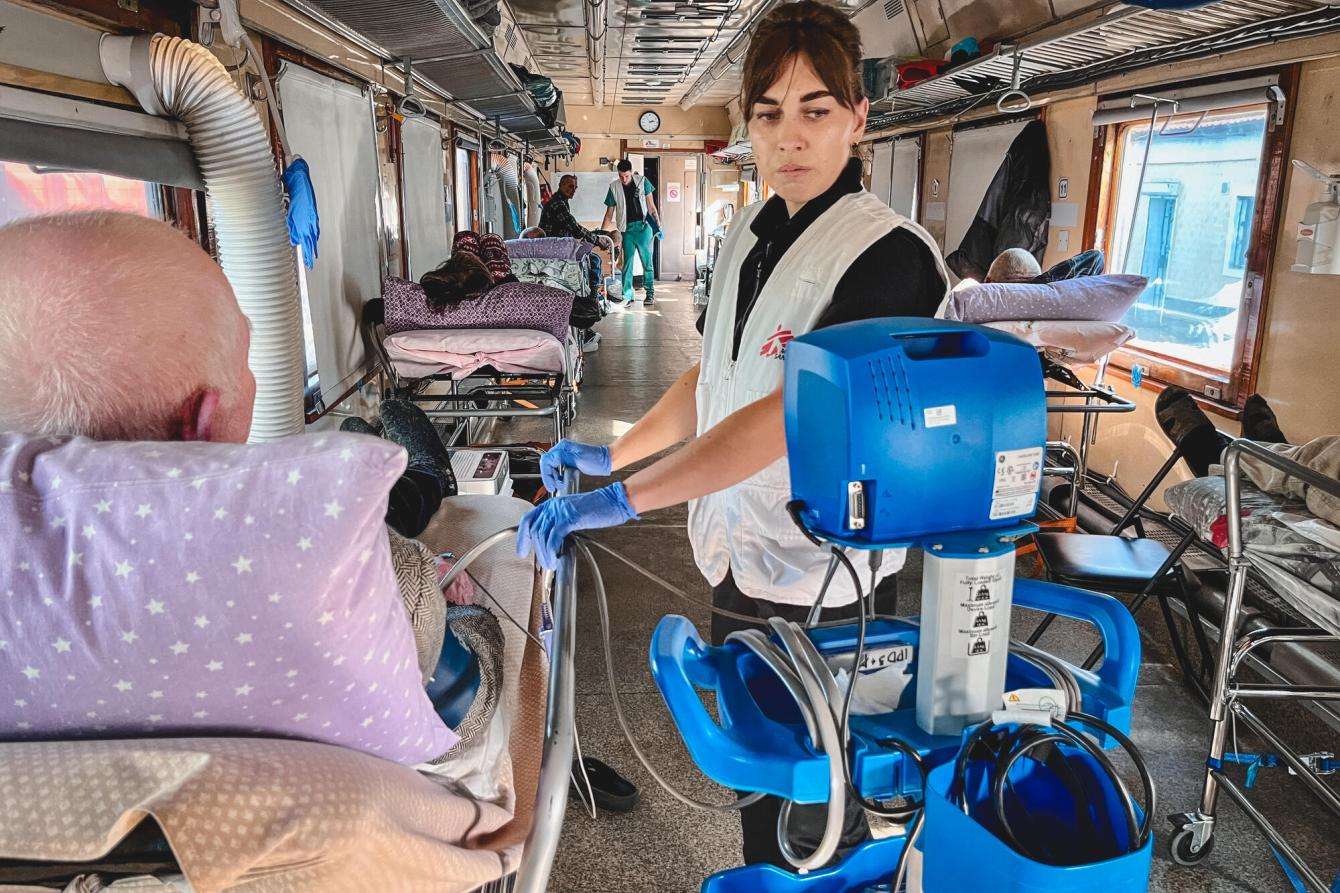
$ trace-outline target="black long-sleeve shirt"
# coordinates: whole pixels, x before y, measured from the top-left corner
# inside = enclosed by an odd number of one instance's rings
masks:
[[[539,224],[546,236],[575,238],[595,244],[597,240],[594,234],[580,225],[571,212],[568,198],[562,192],[555,192],[543,207]]]
[[[948,284],[940,272],[931,248],[914,234],[900,227],[877,241],[856,260],[838,282],[831,304],[816,323],[815,329],[858,320],[889,316],[932,316],[943,298]],[[785,253],[809,226],[844,196],[862,190],[860,160],[852,159],[832,187],[807,203],[793,216],[789,215],[784,201],[779,195],[769,199],[749,225],[758,240],[742,263],[735,307],[735,325],[732,357],[737,359],[741,337],[757,296]],[[696,323],[700,333],[704,330],[706,310]]]

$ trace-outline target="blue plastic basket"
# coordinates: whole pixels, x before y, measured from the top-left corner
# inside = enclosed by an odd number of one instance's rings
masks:
[[[982,823],[990,811],[969,782],[970,816],[947,798],[955,767],[951,762],[931,770],[926,801],[926,822],[919,845],[923,853],[922,877],[924,891],[992,890],[1013,893],[1134,893],[1147,890],[1152,858],[1152,835],[1142,848],[1127,855],[1089,864],[1061,866],[1043,864],[1019,854]],[[1061,788],[1041,777],[1030,778],[1027,770],[1010,778],[1018,780],[1021,795],[1031,799],[1030,809],[1054,825],[1069,811],[1047,801]],[[1115,802],[1109,801],[1090,814],[1100,818],[1118,816]],[[1108,831],[1119,842],[1126,838],[1126,828],[1114,821]],[[1073,759],[1085,761],[1087,756],[1072,754]],[[1048,775],[1044,770],[1033,770],[1036,776]]]

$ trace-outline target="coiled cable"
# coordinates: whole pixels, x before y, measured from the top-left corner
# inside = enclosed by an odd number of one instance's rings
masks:
[[[1050,851],[1024,841],[1009,816],[1008,803],[1012,789],[1009,775],[1020,761],[1044,746],[1067,745],[1079,750],[1091,760],[1117,793],[1127,832],[1127,849],[1122,852],[1104,851],[1097,847],[1083,855],[1084,862],[1100,861],[1137,851],[1145,846],[1152,832],[1152,820],[1156,807],[1156,791],[1152,777],[1142,756],[1129,738],[1110,724],[1094,716],[1072,711],[1065,720],[1053,719],[1044,724],[1023,724],[1011,730],[988,719],[970,734],[956,760],[947,798],[967,815],[970,811],[966,793],[967,763],[982,759],[980,753],[994,754],[989,784],[990,798],[995,819],[1006,843],[1022,855],[1044,864],[1061,865],[1084,864],[1076,861],[1073,853],[1063,860]],[[1127,754],[1139,774],[1144,796],[1143,811],[1138,811],[1134,798],[1109,756],[1085,734],[1076,728],[1075,723],[1112,737]],[[993,734],[998,736],[995,742],[988,741]]]

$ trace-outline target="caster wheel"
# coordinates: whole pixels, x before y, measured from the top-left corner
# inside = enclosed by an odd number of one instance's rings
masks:
[[[1209,837],[1200,849],[1193,852],[1192,847],[1194,832],[1192,828],[1184,828],[1177,832],[1170,842],[1169,849],[1171,857],[1177,864],[1185,866],[1193,866],[1199,864],[1210,855],[1214,847],[1214,836]]]

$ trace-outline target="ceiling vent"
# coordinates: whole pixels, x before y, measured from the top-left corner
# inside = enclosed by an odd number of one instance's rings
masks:
[[[891,56],[907,56],[920,55],[922,50],[913,27],[906,0],[883,0],[866,7],[855,14],[852,20],[859,30],[866,58],[885,58]]]

